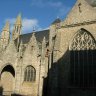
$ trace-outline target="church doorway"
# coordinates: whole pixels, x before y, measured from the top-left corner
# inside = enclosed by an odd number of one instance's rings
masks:
[[[71,87],[80,88],[85,88],[83,89],[89,88],[87,89],[92,88],[96,88],[96,42],[92,35],[87,31],[84,29],[82,29],[78,31],[75,35],[70,45],[70,71],[70,83]]]
[[[10,65],[6,65],[8,66],[5,66],[1,72],[1,85],[3,89],[3,95],[10,95],[13,91],[15,78],[15,72],[14,68]]]

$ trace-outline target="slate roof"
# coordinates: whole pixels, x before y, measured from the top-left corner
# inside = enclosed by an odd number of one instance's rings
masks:
[[[47,43],[49,40],[49,29],[46,30],[38,31],[35,32],[35,34],[37,41],[41,43],[44,37],[45,36]],[[23,44],[27,44],[32,36],[32,33],[26,33],[28,34],[24,34],[20,35],[20,40],[21,42],[21,39]]]

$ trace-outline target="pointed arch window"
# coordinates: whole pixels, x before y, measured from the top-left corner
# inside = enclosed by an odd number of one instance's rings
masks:
[[[35,81],[36,77],[36,71],[34,67],[32,66],[27,66],[24,73],[24,81],[28,82]]]
[[[92,35],[87,31],[84,29],[82,29],[78,31],[77,34],[76,33],[69,47],[70,50],[91,50],[96,49],[96,42]]]
[[[70,53],[70,82],[71,86],[75,87],[88,88],[92,88],[96,87],[96,42],[94,38],[87,30],[83,29],[82,29],[78,31],[75,35],[69,47]]]

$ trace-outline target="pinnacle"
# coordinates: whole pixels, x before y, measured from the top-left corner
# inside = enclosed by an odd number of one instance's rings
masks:
[[[21,12],[17,17],[15,25],[22,25],[21,14]]]
[[[42,42],[43,43],[45,43],[46,42],[45,35]]]
[[[35,33],[33,32],[31,37],[30,40],[31,43],[35,41],[36,41]]]
[[[46,40],[44,36],[42,43],[42,49],[46,47]]]
[[[3,31],[5,31],[9,32],[10,28],[8,27],[10,26],[9,21],[6,21],[6,23],[3,29]]]
[[[31,39],[33,39],[34,41],[35,37],[35,33],[33,31]]]

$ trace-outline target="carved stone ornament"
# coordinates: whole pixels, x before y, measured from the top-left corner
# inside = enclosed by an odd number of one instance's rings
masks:
[[[96,48],[96,42],[92,35],[90,33],[83,29],[82,29],[78,31],[75,35],[72,41],[72,42],[69,47],[70,50],[95,50]]]

